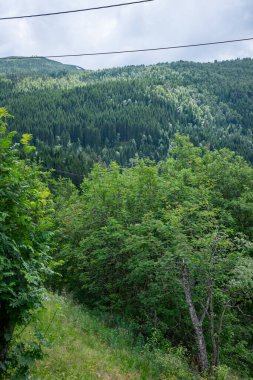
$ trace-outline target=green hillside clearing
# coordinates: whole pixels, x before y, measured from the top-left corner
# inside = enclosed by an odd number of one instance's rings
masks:
[[[108,315],[98,317],[89,311],[60,296],[50,295],[45,310],[41,312],[37,327],[46,333],[46,337],[50,343],[50,348],[47,349],[47,354],[43,361],[39,362],[32,376],[32,380],[91,380],[95,379],[112,380],[122,380],[189,379],[198,379],[199,377],[192,374],[187,365],[180,348],[168,349],[167,353],[156,351],[150,352],[141,339],[134,340],[129,328],[120,324],[116,327],[108,327],[109,324],[117,325],[117,321]],[[33,330],[25,332],[27,340]]]

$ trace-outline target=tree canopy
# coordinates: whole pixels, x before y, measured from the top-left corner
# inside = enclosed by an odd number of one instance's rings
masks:
[[[81,195],[75,194],[69,200],[67,206],[60,210],[58,217],[61,222],[58,258],[64,260],[61,286],[72,292],[80,301],[93,307],[97,306],[135,319],[139,332],[148,337],[155,328],[176,345],[182,343],[194,354],[205,356],[200,365],[204,371],[210,366],[217,367],[220,362],[236,367],[240,362],[240,369],[247,371],[251,367],[252,321],[251,310],[253,278],[252,274],[253,262],[251,257],[252,223],[253,214],[252,201],[253,170],[243,159],[227,149],[213,152],[194,147],[188,138],[178,135],[170,152],[168,159],[157,164],[151,161],[136,160],[131,168],[123,168],[114,163],[107,168],[96,164],[89,177],[81,184]]]

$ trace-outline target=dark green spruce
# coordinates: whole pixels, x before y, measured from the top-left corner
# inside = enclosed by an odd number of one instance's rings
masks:
[[[38,149],[36,157],[44,162],[44,168],[55,168],[58,174],[68,175],[78,184],[83,179],[78,177],[88,173],[95,162],[109,163],[113,160],[124,166],[131,165],[131,160],[137,156],[141,158],[148,157],[157,161],[166,158],[168,150],[176,132],[189,135],[193,143],[199,146],[207,146],[211,149],[228,148],[243,156],[248,162],[253,162],[253,137],[252,133],[253,105],[253,61],[248,59],[211,63],[201,63],[181,62],[148,66],[134,66],[96,71],[88,71],[44,59],[23,60],[0,60],[0,103],[8,109],[11,114],[15,115],[15,124],[19,131],[33,134],[35,144]]]

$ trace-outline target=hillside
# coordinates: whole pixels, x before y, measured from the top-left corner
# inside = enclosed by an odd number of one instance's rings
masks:
[[[8,109],[11,114],[15,115],[15,124],[19,130],[33,134],[39,157],[43,160],[46,168],[54,168],[60,173],[73,172],[72,179],[78,182],[83,174],[87,174],[95,162],[109,162],[114,160],[123,165],[128,165],[135,156],[148,157],[157,161],[165,158],[176,131],[189,135],[194,144],[214,149],[228,147],[246,158],[249,162],[253,162],[253,139],[252,132],[253,110],[253,59],[206,63],[178,62],[169,64],[165,63],[151,66],[134,66],[96,71],[84,71],[49,60],[29,61],[17,60],[10,65],[3,60],[0,81],[0,104]],[[32,71],[41,74],[33,78]]]
[[[43,360],[38,362],[31,378],[35,380],[41,379],[46,380],[93,380],[97,379],[110,380],[156,380],[187,379],[198,380],[199,376],[188,368],[186,359],[180,349],[169,348],[167,352],[151,351],[142,341],[135,338],[131,332],[130,326],[116,320],[110,320],[110,315],[104,314],[96,315],[87,309],[76,305],[68,299],[54,295],[50,295],[45,308],[41,313],[34,327],[39,328],[43,331],[47,330],[45,337],[50,344],[47,353]],[[32,339],[33,329],[31,328],[21,336],[22,341]]]
[[[189,137],[178,133],[170,142],[168,158],[161,160],[134,159],[129,168],[112,161],[107,167],[103,162],[95,164],[78,188],[67,178],[53,179],[49,172],[44,172],[28,158],[30,153],[40,161],[40,154],[45,154],[45,142],[34,155],[30,134],[23,134],[20,140],[15,131],[10,131],[8,124],[11,117],[6,109],[0,107],[0,265],[1,269],[0,294],[0,380],[93,379],[189,379],[232,380],[253,379],[253,344],[252,315],[253,273],[252,245],[253,231],[253,167],[245,160],[227,148],[218,150],[194,146]],[[15,91],[25,94],[25,82],[28,93],[39,86],[46,100],[47,89],[54,84],[58,94],[64,93],[66,97],[75,89],[83,93],[79,78],[36,78],[18,82]],[[71,141],[64,147],[58,135],[57,144],[48,148],[47,163],[54,165],[57,157],[61,166],[60,155],[50,156],[50,150],[63,153],[71,165],[77,162],[75,153],[94,154],[94,149],[88,146],[76,152]],[[88,89],[85,103],[98,109],[101,105],[96,99],[96,82],[100,73],[88,73],[82,87]],[[120,92],[118,80],[104,79],[103,86],[116,85],[118,98],[126,93],[126,87]],[[149,139],[147,158],[155,149],[155,144]],[[49,289],[66,297],[48,296]],[[134,75],[142,74],[142,68],[134,68]],[[150,103],[150,115],[157,109]],[[52,119],[46,124],[45,131],[49,129]],[[2,80],[9,86],[9,77]],[[94,100],[88,102],[90,93]]]
[[[20,57],[9,57],[0,59],[0,74],[21,75],[57,75],[61,73],[65,74],[68,73],[73,73],[78,72],[81,68],[75,66],[63,64],[59,62],[54,61],[44,58],[32,58],[34,59],[22,57],[24,58],[20,59]]]

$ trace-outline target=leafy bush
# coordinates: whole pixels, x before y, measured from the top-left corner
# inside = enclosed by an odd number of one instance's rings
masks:
[[[8,113],[4,108],[0,108],[0,327],[0,376],[8,370],[8,363],[14,360],[13,355],[15,350],[19,356],[24,347],[20,344],[13,352],[9,352],[15,328],[29,322],[35,309],[40,307],[43,301],[44,287],[43,283],[45,278],[51,271],[50,267],[49,242],[52,236],[53,227],[51,214],[52,214],[50,194],[40,171],[36,166],[30,164],[28,159],[20,159],[19,144],[13,144],[14,132],[7,133],[6,119],[10,117]],[[21,138],[22,155],[25,156],[34,149],[28,144],[32,136],[25,134]],[[26,349],[26,355],[30,351]]]

